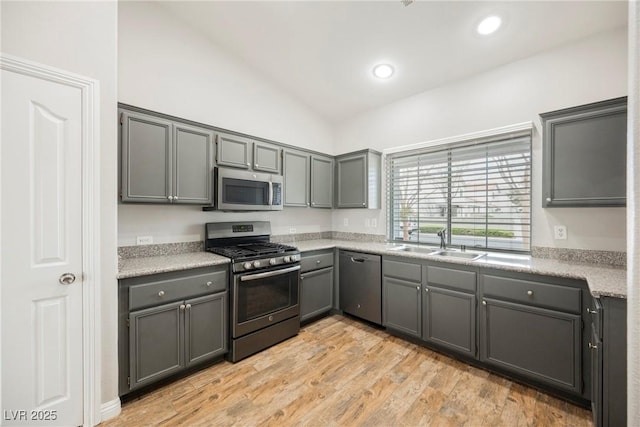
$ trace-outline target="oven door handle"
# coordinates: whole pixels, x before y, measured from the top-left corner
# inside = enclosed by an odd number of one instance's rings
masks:
[[[240,278],[241,281],[248,281],[271,277],[281,275],[302,269],[300,265],[292,267],[261,273],[254,274],[242,276]]]

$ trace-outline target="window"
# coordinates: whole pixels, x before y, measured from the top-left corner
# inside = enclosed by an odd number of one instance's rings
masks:
[[[530,248],[531,137],[529,131],[514,135],[486,138],[480,141],[468,141],[451,146],[415,150],[391,154],[387,159],[387,178],[390,239],[426,244],[440,244],[440,238],[437,234],[441,229],[447,228],[446,238],[449,245],[464,245],[470,248],[496,249],[528,252]]]

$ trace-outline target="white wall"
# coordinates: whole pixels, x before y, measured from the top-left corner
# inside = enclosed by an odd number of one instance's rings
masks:
[[[628,373],[627,418],[629,426],[637,425],[640,421],[640,256],[640,118],[640,2],[629,2],[629,9],[629,116],[628,177],[630,185],[627,192],[629,200],[629,211],[628,226],[629,230],[628,255],[628,302],[627,332],[628,354],[627,361]]]
[[[213,43],[171,16],[160,5],[144,2],[121,2],[119,6],[118,36],[118,101],[176,116],[301,147],[332,154],[332,131],[329,125],[305,106],[296,101],[244,64],[227,54]],[[286,234],[294,227],[297,233],[311,231],[327,231],[331,229],[331,211],[299,208],[290,208],[272,215],[260,214],[204,213],[198,207],[178,206],[147,206],[119,204],[119,245],[135,244],[135,235],[152,235],[155,243],[179,241],[202,240],[205,222],[247,219],[271,219],[274,234]]]
[[[102,403],[117,398],[117,300],[116,296],[117,248],[116,238],[117,152],[116,124],[117,82],[116,50],[117,46],[117,5],[116,1],[104,2],[9,2],[3,1],[1,5],[2,11],[2,52],[100,80],[100,124],[101,190],[101,226],[99,231],[102,250],[101,276],[97,282],[101,288],[102,310]]]
[[[532,244],[538,246],[580,248],[625,251],[625,208],[619,208],[541,208],[541,149],[539,113],[606,99],[627,95],[627,29],[620,29],[512,63],[462,81],[429,91],[363,114],[340,125],[336,130],[334,146],[337,154],[369,147],[381,151],[387,148],[412,144],[486,130],[533,120],[536,128],[533,143]],[[380,211],[342,210],[333,213],[333,229],[385,234],[385,209]],[[552,240],[553,225],[564,224],[568,229],[568,239],[564,241]],[[378,218],[378,228],[365,227],[366,218]],[[343,226],[345,217],[349,220],[350,227]]]

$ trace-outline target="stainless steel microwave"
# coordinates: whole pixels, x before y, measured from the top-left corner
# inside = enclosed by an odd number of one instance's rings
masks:
[[[215,188],[215,204],[217,210],[239,211],[283,210],[283,178],[279,175],[223,168],[215,168],[214,172]]]

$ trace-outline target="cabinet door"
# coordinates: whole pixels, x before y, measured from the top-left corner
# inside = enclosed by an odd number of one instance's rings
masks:
[[[627,98],[624,97],[542,114],[543,132],[543,207],[582,206],[625,206],[626,198]]]
[[[311,156],[311,206],[317,208],[332,208],[333,204],[333,160],[329,158]]]
[[[549,385],[580,394],[582,390],[581,341],[582,336],[580,316],[518,304],[484,298],[481,315],[481,360],[487,363]]]
[[[284,177],[284,206],[303,206],[305,207],[309,205],[309,182],[310,178],[309,163],[309,155],[298,152],[285,150],[283,155],[284,159],[283,171]]]
[[[591,357],[591,404],[594,427],[602,427],[603,423],[603,418],[602,414],[603,410],[603,389],[602,385],[603,365],[603,351],[602,344],[597,333],[596,327],[592,323],[592,333],[590,341]]]
[[[279,174],[281,173],[280,162],[280,148],[274,145],[263,143],[255,142],[253,146],[253,170]]]
[[[184,302],[173,303],[129,313],[130,389],[134,389],[151,383],[180,371],[184,366],[184,337],[183,333],[184,325]]]
[[[367,154],[363,154],[355,156],[337,159],[336,163],[337,173],[337,208],[362,208],[367,206]]]
[[[186,363],[187,367],[209,360],[227,352],[227,292],[215,294],[185,301],[185,335]]]
[[[380,256],[346,251],[340,251],[339,260],[339,294],[340,308],[345,312],[377,324],[382,324],[382,302],[381,265]]]
[[[214,133],[208,130],[176,123],[174,127],[174,183],[173,202],[189,204],[212,204],[212,179],[211,175],[212,165],[212,147],[214,140]]]
[[[420,283],[407,281],[390,277],[384,277],[383,282],[383,325],[388,328],[396,330],[417,337],[421,337],[421,316]]]
[[[245,138],[227,134],[219,134],[217,144],[217,165],[248,169],[251,165],[249,157],[250,155],[250,147],[252,142]]]
[[[301,275],[300,288],[301,286],[300,309],[301,320],[305,320],[314,316],[330,311],[333,307],[333,267],[322,269],[305,273]]]
[[[170,203],[172,192],[172,149],[173,143],[172,122],[139,113],[122,112],[121,118],[122,184],[122,202]]]
[[[425,286],[422,296],[423,300],[423,337],[425,341],[431,342],[472,357],[476,357],[476,295],[430,286]]]

